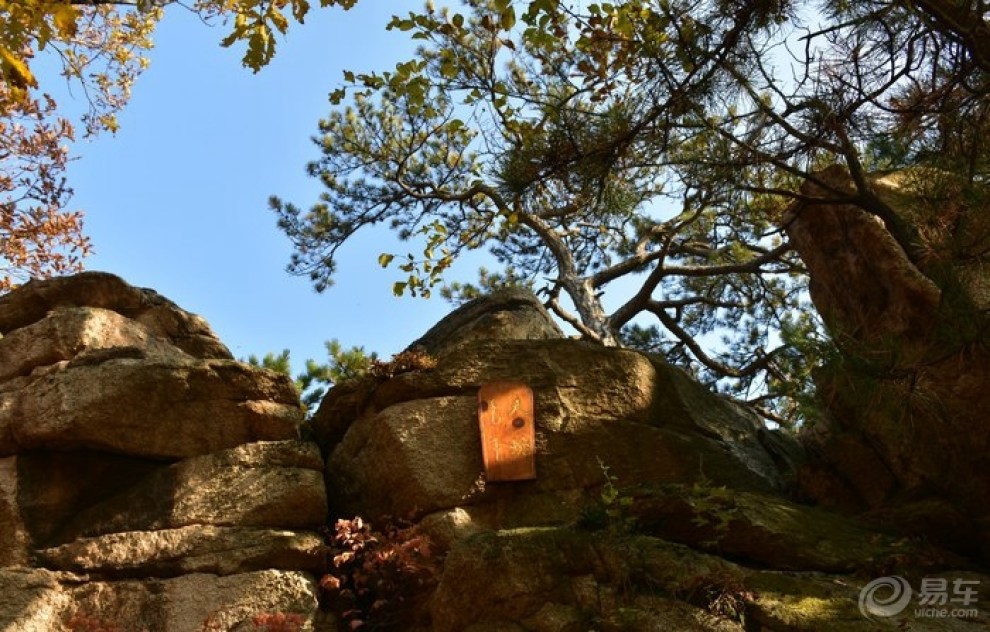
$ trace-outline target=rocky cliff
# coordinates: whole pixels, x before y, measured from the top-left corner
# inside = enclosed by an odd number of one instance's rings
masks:
[[[327,509],[321,457],[316,445],[298,440],[302,415],[294,388],[287,378],[236,362],[204,321],[151,291],[133,288],[111,274],[87,273],[72,277],[32,283],[0,299],[0,538],[0,628],[6,632],[62,630],[140,630],[185,632],[203,629],[249,629],[256,615],[279,612],[300,615],[312,626],[318,611],[315,577],[324,565],[323,538],[316,532],[325,522]]]
[[[744,409],[709,392],[656,357],[565,339],[532,297],[516,294],[489,297],[459,310],[418,341],[434,361],[403,363],[332,389],[311,421],[304,421],[289,379],[234,361],[204,322],[151,291],[133,288],[111,274],[90,273],[28,285],[0,301],[0,630],[195,632],[199,630],[308,630],[363,629],[570,632],[593,630],[979,630],[990,625],[985,609],[965,617],[919,618],[911,608],[892,616],[872,601],[861,611],[861,589],[879,576],[902,575],[917,588],[922,580],[990,586],[974,562],[944,547],[796,501],[808,458],[791,436],[767,429]],[[477,392],[484,383],[522,381],[535,392],[537,479],[503,484],[485,481],[480,447]]]

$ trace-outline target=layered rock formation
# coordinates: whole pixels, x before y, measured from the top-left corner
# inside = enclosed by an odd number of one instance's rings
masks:
[[[311,625],[317,614],[315,580],[324,563],[323,539],[315,531],[324,524],[327,510],[319,449],[298,439],[302,415],[294,388],[286,377],[236,362],[203,320],[150,291],[133,288],[111,274],[89,273],[31,284],[0,299],[0,581],[0,630],[118,629],[187,632],[201,629],[248,630],[259,613],[296,613]]]
[[[304,433],[317,441],[301,441],[298,399],[288,378],[235,362],[204,322],[151,292],[133,288],[109,274],[91,273],[33,284],[0,299],[0,631],[153,632],[335,630],[353,628],[451,632],[933,630],[979,630],[990,625],[985,609],[964,617],[918,618],[913,605],[893,617],[860,610],[861,590],[873,577],[904,575],[919,589],[920,581],[990,585],[970,561],[953,552],[793,500],[792,492],[809,465],[803,448],[788,434],[767,430],[747,410],[711,393],[660,359],[564,338],[534,297],[516,292],[479,300],[458,310],[412,346],[432,352],[436,363],[411,363],[333,388]],[[506,483],[485,482],[480,447],[477,393],[482,384],[505,380],[527,383],[535,393],[537,435],[536,480]],[[406,600],[393,591],[410,568],[432,592]],[[443,554],[442,563],[415,567],[425,533]],[[363,516],[344,525],[329,549],[319,532],[328,520]],[[410,520],[415,530],[381,530],[388,516]],[[380,527],[371,540],[366,520]],[[356,587],[372,596],[343,595]]]
[[[902,571],[935,579],[951,576],[984,583],[988,578],[970,572],[971,563],[955,554],[792,500],[794,475],[805,467],[802,448],[788,435],[765,429],[752,415],[730,401],[714,395],[660,359],[548,335],[553,329],[544,312],[513,296],[506,309],[512,314],[505,329],[480,326],[478,335],[460,334],[448,344],[432,342],[437,367],[380,380],[370,378],[331,389],[313,420],[313,433],[325,452],[332,512],[343,515],[408,517],[449,550],[428,614],[429,629],[445,631],[730,630],[968,630],[987,625],[989,618],[920,621],[908,610],[892,618],[866,618],[858,608],[858,593],[871,578]],[[507,380],[524,382],[534,389],[537,432],[536,481],[486,483],[480,454],[477,391],[482,384]],[[470,313],[490,322],[502,311],[497,297],[475,302],[453,314],[464,332],[471,332]]]
[[[638,353],[571,340],[500,340],[487,333],[484,337],[460,344],[437,356],[438,367],[430,372],[406,373],[378,385],[374,380],[332,390],[314,418],[314,432],[328,453],[327,477],[334,506],[343,512],[410,517],[455,526],[463,522],[476,529],[571,523],[603,484],[604,468],[625,484],[704,481],[756,491],[781,491],[786,485],[786,472],[777,466],[789,456],[752,415],[728,401],[714,397],[680,371]],[[477,390],[482,383],[518,379],[534,388],[538,418],[538,478],[532,482],[481,489],[482,464],[478,445]]]

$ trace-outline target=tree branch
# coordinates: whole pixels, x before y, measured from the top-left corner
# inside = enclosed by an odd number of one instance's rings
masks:
[[[970,53],[974,62],[984,71],[990,72],[990,27],[980,12],[970,10],[970,2],[963,3],[950,0],[916,0],[914,4],[934,20],[938,26],[959,38]],[[908,2],[909,8],[913,4]]]

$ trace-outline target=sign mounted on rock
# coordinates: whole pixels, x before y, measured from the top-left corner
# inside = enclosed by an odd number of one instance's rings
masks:
[[[497,382],[483,385],[478,392],[478,413],[486,480],[491,482],[531,480],[536,478],[535,461],[535,427],[533,390],[525,384],[514,382]]]

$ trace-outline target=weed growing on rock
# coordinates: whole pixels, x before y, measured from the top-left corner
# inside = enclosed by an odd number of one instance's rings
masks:
[[[687,500],[695,514],[691,522],[701,529],[710,529],[712,533],[712,538],[701,543],[705,547],[718,548],[723,538],[728,534],[731,522],[736,519],[738,510],[731,491],[724,486],[716,486],[702,474],[701,479],[692,484]]]
[[[756,594],[746,588],[738,575],[728,570],[718,570],[706,574],[690,577],[676,592],[676,596],[684,601],[703,608],[713,615],[740,622],[744,620],[747,604],[756,600]]]
[[[483,495],[487,488],[487,482],[485,472],[481,471],[476,478],[467,492],[461,496],[461,501],[465,503]]]
[[[388,362],[372,360],[369,372],[372,376],[381,379],[389,379],[403,373],[421,370],[431,370],[437,366],[437,360],[420,348],[416,348],[395,354]]]
[[[356,517],[350,520],[338,519],[330,536],[330,572],[321,579],[320,584],[331,608],[340,613],[351,629],[404,629],[414,615],[415,608],[436,584],[440,565],[429,537],[419,532],[415,526],[388,521],[381,531],[374,530],[371,525],[360,518]]]
[[[609,467],[598,457],[598,463],[604,478],[604,482],[600,495],[599,501],[582,508],[578,522],[579,526],[592,530],[608,529],[618,533],[628,533],[634,530],[635,524],[635,518],[628,515],[628,511],[633,503],[633,498],[621,492],[618,487],[618,478],[611,474]]]

